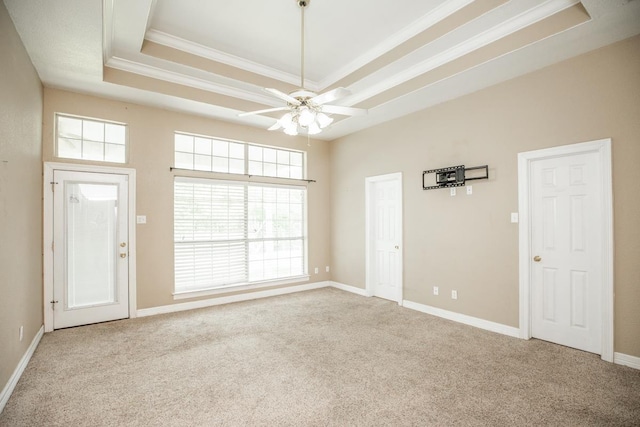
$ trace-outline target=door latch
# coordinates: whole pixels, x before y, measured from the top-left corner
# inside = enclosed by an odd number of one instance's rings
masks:
[[[52,310],[56,309],[55,308],[55,304],[56,304],[60,301],[54,300],[50,301],[50,302],[52,305]]]

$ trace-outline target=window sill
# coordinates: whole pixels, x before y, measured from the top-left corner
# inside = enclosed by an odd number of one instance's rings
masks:
[[[220,294],[242,291],[282,285],[304,282],[309,281],[310,277],[309,275],[303,275],[281,279],[258,282],[239,284],[198,290],[174,292],[173,295],[173,299],[176,300],[187,299]]]

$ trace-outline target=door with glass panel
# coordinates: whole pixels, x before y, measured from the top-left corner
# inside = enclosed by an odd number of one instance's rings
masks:
[[[119,174],[76,172],[55,170],[54,175],[54,229],[53,234],[54,270],[54,280],[52,305],[54,313],[54,329],[120,319],[129,317],[128,286],[128,176]]]

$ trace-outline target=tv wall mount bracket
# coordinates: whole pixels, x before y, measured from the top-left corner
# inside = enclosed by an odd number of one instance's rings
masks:
[[[464,186],[467,181],[484,179],[488,179],[488,165],[479,166],[467,168],[463,165],[423,171],[423,190],[429,190]],[[426,185],[426,177],[431,174],[435,174],[435,185]]]

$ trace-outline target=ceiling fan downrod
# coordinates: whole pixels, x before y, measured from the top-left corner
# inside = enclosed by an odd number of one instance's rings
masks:
[[[307,7],[311,0],[296,0],[297,4],[301,9],[301,85],[301,89],[304,90],[305,86],[304,82],[305,62],[304,58],[305,50],[305,24],[304,13],[305,7]]]

